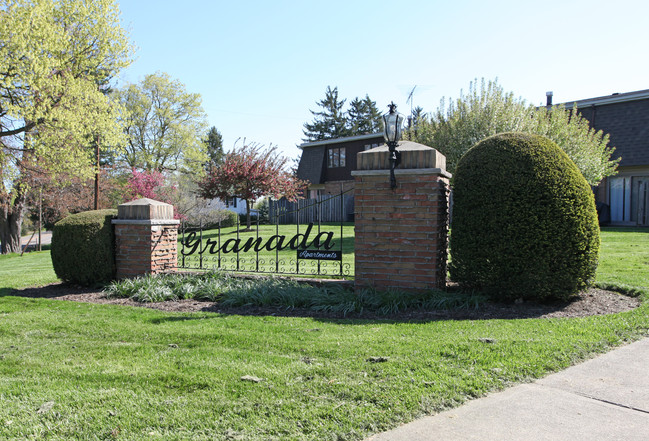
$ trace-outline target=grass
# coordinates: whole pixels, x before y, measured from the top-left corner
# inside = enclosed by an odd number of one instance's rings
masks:
[[[263,249],[257,254],[253,252],[242,253],[238,256],[234,252],[218,254],[211,254],[206,251],[201,258],[198,252],[184,258],[180,253],[183,236],[179,233],[179,265],[184,265],[190,268],[217,269],[222,269],[230,271],[255,271],[257,259],[260,263],[259,271],[268,272],[275,272],[279,262],[280,273],[289,274],[314,275],[330,276],[340,274],[340,262],[334,261],[322,261],[318,264],[316,260],[301,260],[298,267],[296,256],[297,252],[288,248],[281,251]],[[340,224],[322,224],[318,232],[318,226],[314,225],[308,239],[309,243],[315,238],[319,231],[323,233],[328,232],[333,232],[333,250],[340,250],[342,244],[343,258],[343,274],[347,276],[354,276],[354,225],[350,223],[344,223],[341,242]],[[254,240],[258,237],[262,238],[264,243],[274,235],[285,236],[284,246],[297,232],[295,225],[260,225],[258,230],[254,227],[253,231],[247,232],[240,232],[237,237],[236,227],[222,229],[220,243],[224,244],[227,240],[240,238],[242,246],[250,237]],[[203,248],[209,238],[218,243],[218,229],[203,231]],[[307,225],[300,225],[300,234],[304,234],[307,229]]]
[[[377,320],[327,320],[306,318],[254,317],[206,313],[168,313],[155,310],[4,296],[0,300],[0,439],[249,440],[358,440],[425,414],[433,413],[487,393],[542,376],[649,333],[648,289],[642,287],[649,269],[646,252],[630,245],[646,243],[649,231],[604,229],[603,241],[599,282],[635,286],[644,302],[640,308],[624,313],[583,318],[420,322],[412,323]],[[19,273],[21,280],[7,282],[3,275],[4,286],[19,287],[29,282]],[[23,263],[14,257],[0,261],[1,269]]]
[[[26,287],[46,285],[58,281],[53,269],[49,250],[39,252],[30,252],[22,255],[18,254],[0,255],[0,296],[9,294],[13,289]]]
[[[620,228],[608,227],[602,229],[601,235],[602,239],[600,261],[597,274],[597,281],[605,284],[624,285],[649,289],[649,228]]]

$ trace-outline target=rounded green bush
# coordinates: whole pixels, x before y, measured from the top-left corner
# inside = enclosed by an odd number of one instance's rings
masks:
[[[220,222],[220,224],[221,228],[225,228],[232,227],[236,226],[239,219],[239,215],[235,212],[231,210],[226,210],[225,215]]]
[[[517,133],[503,133],[485,139],[468,151],[459,161],[454,178],[454,199],[452,233],[450,238],[451,258],[450,268],[451,279],[468,288],[480,290],[502,300],[528,299],[532,300],[567,300],[592,283],[597,268],[600,239],[593,193],[587,182],[573,162],[554,142],[542,136]]]
[[[112,209],[83,212],[68,216],[55,224],[52,237],[51,256],[55,273],[61,280],[87,286],[109,281],[114,278],[116,269],[115,264],[115,246],[114,231],[110,221],[117,216],[117,210]]]

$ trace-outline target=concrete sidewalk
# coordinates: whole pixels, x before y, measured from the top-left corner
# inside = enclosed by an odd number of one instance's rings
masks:
[[[461,407],[415,421],[388,432],[375,435],[369,439],[375,441],[474,440],[589,440],[649,440],[649,337],[640,341],[620,348],[532,383],[521,385],[471,401]]]

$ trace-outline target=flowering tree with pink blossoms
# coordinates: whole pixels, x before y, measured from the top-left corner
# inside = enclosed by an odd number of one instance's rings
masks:
[[[235,197],[246,200],[247,228],[251,228],[251,218],[250,213],[252,204],[262,196],[283,197],[293,201],[301,197],[302,191],[306,188],[307,182],[298,179],[286,169],[288,158],[282,156],[277,152],[277,148],[272,146],[267,149],[263,150],[261,145],[244,145],[227,154],[222,164],[212,168],[202,180],[198,182],[199,195],[206,199],[218,198],[222,200]]]
[[[174,218],[179,219],[183,217],[178,211],[175,204],[173,203],[174,197],[177,191],[177,187],[173,185],[169,186],[165,186],[165,176],[160,172],[155,170],[149,171],[144,171],[140,172],[132,168],[132,173],[126,185],[126,199],[131,200],[141,198],[147,198],[156,200],[174,205]]]

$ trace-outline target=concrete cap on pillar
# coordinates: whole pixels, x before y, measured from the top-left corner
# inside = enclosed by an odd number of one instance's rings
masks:
[[[446,158],[434,148],[410,141],[400,141],[397,147],[397,151],[401,152],[401,162],[397,169],[437,169],[446,170]],[[357,154],[357,170],[390,170],[389,153],[388,148],[385,144],[380,146]]]
[[[118,206],[118,219],[123,220],[174,220],[173,205],[151,199],[147,198],[142,198]]]

